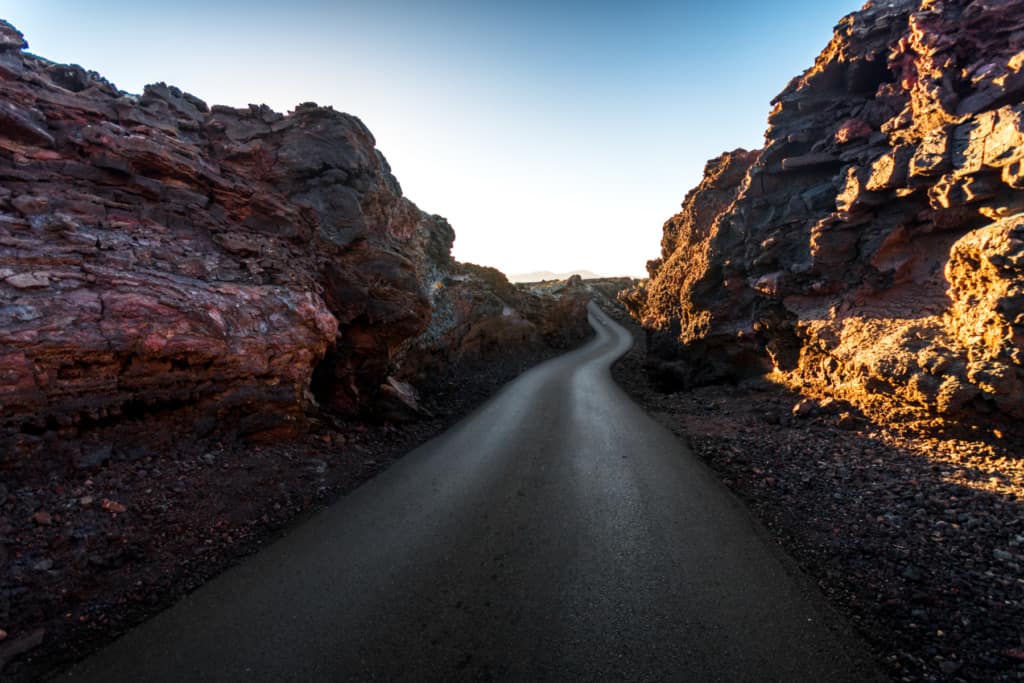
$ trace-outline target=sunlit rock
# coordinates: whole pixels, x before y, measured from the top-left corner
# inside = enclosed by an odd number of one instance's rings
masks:
[[[1024,416],[1020,298],[1024,277],[1019,269],[1024,147],[1022,132],[1024,5],[1019,1],[875,2],[841,20],[830,43],[809,70],[792,81],[774,101],[764,149],[743,155],[742,175],[723,182],[721,158],[710,163],[700,186],[688,195],[681,213],[666,223],[661,258],[650,267],[651,279],[622,298],[648,330],[653,375],[666,385],[683,386],[738,378],[753,371],[768,371],[801,391],[845,398],[892,420],[913,415],[975,420]]]

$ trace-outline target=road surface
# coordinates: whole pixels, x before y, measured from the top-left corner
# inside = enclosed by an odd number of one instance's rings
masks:
[[[856,639],[750,517],[747,511],[672,434],[652,420],[613,383],[608,366],[631,346],[631,335],[593,305],[589,314],[597,336],[584,347],[536,367],[505,388],[474,414],[269,546],[60,677],[77,681],[260,681],[437,680],[864,681],[877,675]]]

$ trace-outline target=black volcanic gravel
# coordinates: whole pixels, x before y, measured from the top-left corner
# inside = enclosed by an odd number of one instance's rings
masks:
[[[167,606],[311,514],[375,475],[409,451],[448,428],[524,370],[560,352],[545,350],[525,355],[509,354],[494,362],[463,367],[433,382],[422,403],[434,416],[414,422],[374,424],[357,421],[339,422],[323,416],[302,439],[275,445],[210,443],[202,450],[184,453],[155,453],[130,462],[110,461],[69,478],[63,474],[46,480],[20,482],[17,487],[0,484],[0,680],[17,682],[39,679],[80,658]]]
[[[871,424],[849,405],[805,399],[765,380],[746,381],[739,386],[715,386],[669,395],[653,390],[646,378],[643,332],[619,311],[617,317],[632,328],[638,343],[612,370],[619,384],[662,423],[686,440],[695,452],[738,495],[867,640],[894,681],[1016,681],[1024,679],[1024,450],[1014,442],[907,434],[905,429]]]

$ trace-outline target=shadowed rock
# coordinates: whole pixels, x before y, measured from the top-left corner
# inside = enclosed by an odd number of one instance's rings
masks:
[[[446,281],[461,278],[459,287],[504,302],[496,308],[527,306],[529,297],[520,293],[509,300],[449,257],[455,233],[445,219],[421,211],[405,197],[370,132],[358,118],[306,102],[285,115],[255,104],[243,109],[207,105],[194,96],[162,83],[147,86],[140,96],[123,93],[94,72],[30,55],[19,31],[0,22],[0,449],[0,466],[90,466],[110,457],[130,457],[146,450],[179,447],[193,438],[213,434],[261,439],[285,438],[303,427],[305,414],[319,406],[342,414],[415,404],[400,379],[423,375],[408,350],[431,348],[437,370],[460,360],[470,329],[492,313],[470,304],[458,312],[459,332],[438,338],[438,302],[450,298]],[[533,323],[521,338],[495,333],[502,344],[543,342]],[[46,451],[45,461],[22,456]],[[573,309],[585,326],[586,311]]]

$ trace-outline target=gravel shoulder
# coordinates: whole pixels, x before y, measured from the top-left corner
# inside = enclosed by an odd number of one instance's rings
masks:
[[[711,386],[685,393],[665,394],[654,390],[645,376],[645,334],[623,311],[605,307],[633,331],[637,344],[612,368],[616,381],[655,418],[680,436],[752,510],[775,538],[871,645],[881,665],[898,681],[1024,681],[1024,448],[1010,437],[989,442],[969,434],[937,437],[872,423],[846,404],[809,400],[767,380],[747,381],[738,386]]]
[[[523,371],[562,352],[548,349],[524,354],[507,354],[495,361],[461,368],[435,380],[421,401],[433,416],[401,424],[318,419],[303,438],[277,445],[211,443],[199,451],[155,453],[131,462],[108,461],[101,466],[42,481],[22,481],[16,486],[0,485],[0,680],[16,682],[35,680],[51,675],[170,605],[189,592],[389,466],[396,459],[450,427]]]

